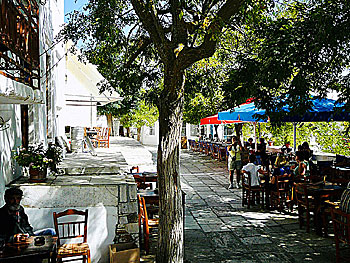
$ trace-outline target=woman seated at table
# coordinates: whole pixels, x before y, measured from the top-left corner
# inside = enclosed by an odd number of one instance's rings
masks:
[[[297,163],[295,167],[294,168],[294,181],[299,181],[306,178],[310,176],[309,162],[304,158],[306,157],[305,152],[301,151],[298,151],[294,154],[296,155],[296,159],[295,159]]]
[[[257,165],[253,163],[257,160],[256,159],[255,155],[249,155],[249,161],[242,169],[242,173],[247,177],[248,172],[251,176],[251,186],[253,187],[260,186],[260,178],[263,178],[267,173],[267,171],[264,171],[261,167],[260,165]]]
[[[290,172],[290,168],[288,164],[288,162],[286,156],[285,150],[282,149],[280,153],[278,153],[277,157],[274,163],[274,166],[273,175],[282,175],[286,173],[289,174]]]
[[[303,153],[304,151],[304,156],[305,160],[309,161],[311,158],[313,154],[313,152],[310,148],[308,143],[306,142],[304,142],[301,146],[302,148]]]

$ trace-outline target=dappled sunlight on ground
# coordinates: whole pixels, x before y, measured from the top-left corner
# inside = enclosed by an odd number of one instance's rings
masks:
[[[182,189],[186,192],[185,231],[185,262],[309,262],[335,262],[335,248],[332,234],[327,238],[317,236],[312,228],[310,235],[304,229],[299,229],[298,217],[296,209],[293,213],[264,210],[258,205],[247,208],[242,206],[242,189],[236,189],[228,190],[228,175],[225,162],[220,162],[200,153],[194,153],[188,150],[183,150],[181,156],[181,175]],[[330,224],[329,231],[333,231]]]
[[[332,231],[332,225],[328,226],[329,237],[325,238],[316,235],[314,229],[309,233],[299,227],[297,209],[292,212],[285,211],[281,212],[262,209],[259,204],[248,209],[242,205],[242,189],[236,189],[228,190],[228,175],[225,162],[220,162],[200,153],[194,153],[189,150],[182,150],[180,165],[182,190],[186,193],[185,216],[185,263],[244,262],[335,262],[335,248]],[[153,262],[156,249],[156,240],[153,240],[151,247],[151,256],[142,256],[144,262]]]

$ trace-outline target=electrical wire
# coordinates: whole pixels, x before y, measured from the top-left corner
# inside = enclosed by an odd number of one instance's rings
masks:
[[[39,54],[39,58],[43,55],[47,53],[47,52],[53,48],[63,40],[65,38],[61,38],[61,39],[52,45],[47,49],[42,52],[44,53]],[[74,10],[80,11],[81,9],[85,4],[83,4],[77,9]],[[44,5],[46,4],[46,0],[45,1]]]

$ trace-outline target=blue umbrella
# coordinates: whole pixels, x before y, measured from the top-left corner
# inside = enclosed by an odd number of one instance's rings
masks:
[[[339,121],[350,121],[350,112],[344,110],[344,109],[337,111],[336,109],[341,107],[345,104],[338,103],[334,100],[330,99],[312,99],[312,107],[310,111],[305,113],[301,115],[287,116],[281,120],[284,122],[316,122]],[[251,122],[267,122],[267,118],[262,118],[266,111],[263,109],[256,109],[254,102],[239,105],[231,110],[220,112],[218,114],[218,120],[237,120]],[[283,111],[289,112],[290,107],[287,105],[283,107]],[[259,119],[259,115],[261,116]]]
[[[317,122],[340,121],[350,121],[350,112],[343,109],[337,110],[337,108],[341,108],[345,104],[338,103],[334,100],[330,99],[312,99],[312,109],[304,114],[289,116],[284,117],[281,121],[284,122],[294,122],[294,149],[296,146],[296,122]],[[256,109],[254,102],[239,105],[231,110],[220,112],[218,114],[218,120],[237,120],[251,122],[267,122],[267,118],[261,118],[267,112],[263,109]],[[289,112],[290,107],[287,105],[283,107],[283,111]],[[261,116],[259,119],[259,115]]]
[[[252,116],[255,115],[260,115],[261,117],[265,114],[265,110],[263,109],[257,109],[255,106],[254,102],[250,102],[252,103],[246,103],[236,107],[234,109],[221,112],[218,113],[218,120],[237,120],[249,122],[267,122],[267,118],[260,119],[256,116]]]

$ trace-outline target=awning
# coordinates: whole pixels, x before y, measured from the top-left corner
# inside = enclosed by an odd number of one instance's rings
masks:
[[[200,124],[200,125],[215,124],[227,124],[236,123],[240,123],[243,121],[231,120],[218,120],[218,114],[211,116],[201,119]]]
[[[91,94],[90,96],[88,95],[67,94],[65,94],[65,99],[67,107],[68,106],[102,106],[112,102],[118,101],[122,100],[122,97],[116,96],[107,96],[106,94],[102,93],[103,94],[95,95]]]
[[[336,111],[336,109],[341,107],[344,105],[337,103],[335,100],[323,98],[325,99],[310,99],[312,103],[312,106],[310,111],[303,114],[294,116],[290,115],[286,116],[281,122],[316,122],[339,121],[350,121],[350,113],[344,110]],[[265,109],[257,109],[254,102],[239,105],[231,110],[220,112],[218,114],[218,120],[238,120],[250,122],[265,122],[268,120],[265,118],[259,119],[258,116],[261,115],[261,116],[265,114]],[[289,104],[283,107],[283,111],[289,112]]]
[[[66,57],[67,76],[66,89],[64,96],[66,106],[102,106],[107,104],[113,102],[119,101],[123,99],[117,92],[113,91],[105,91],[100,93],[98,86],[100,82],[104,80],[103,76],[99,73],[95,65],[89,63],[85,63],[81,62],[76,54],[71,54],[69,51]],[[69,48],[68,45],[66,50]]]
[[[43,95],[40,90],[34,90],[30,87],[18,82],[16,82],[0,74],[0,104],[44,104]]]

